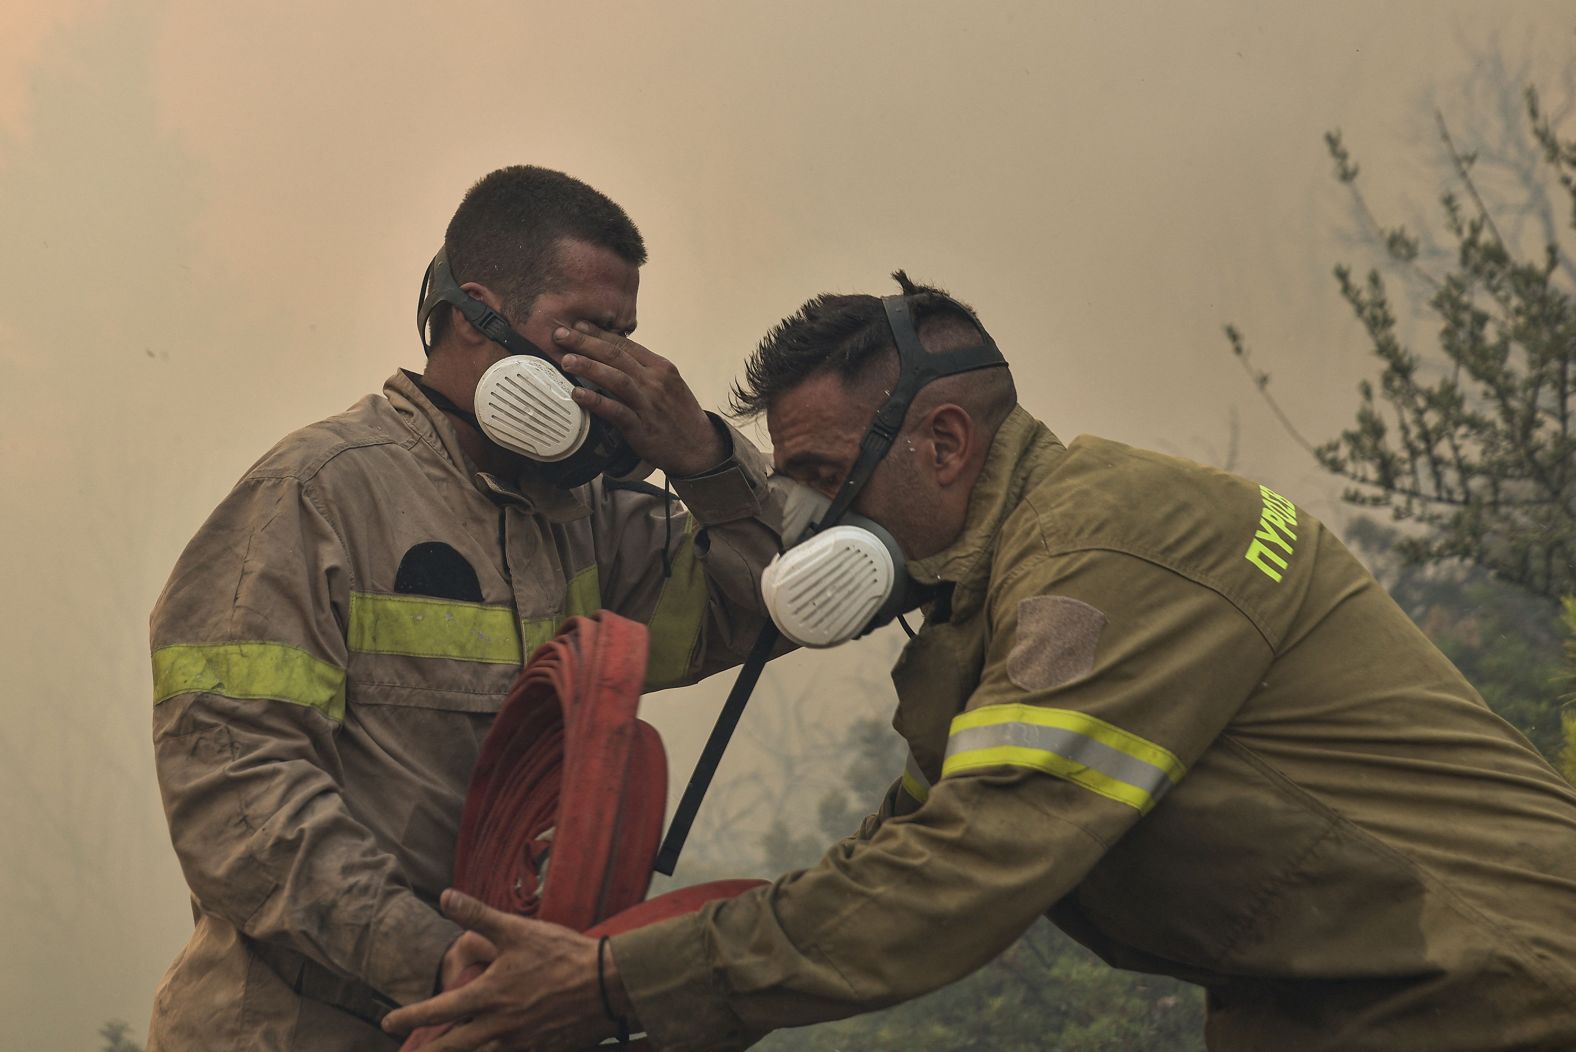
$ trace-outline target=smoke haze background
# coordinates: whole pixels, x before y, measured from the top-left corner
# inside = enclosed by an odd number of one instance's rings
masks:
[[[1375,205],[1428,226],[1441,188],[1431,108],[1455,117],[1503,67],[1554,94],[1571,83],[1576,21],[1570,2],[1094,3],[793,2],[306,4],[12,0],[0,14],[0,470],[5,732],[0,739],[0,1048],[93,1049],[98,1025],[117,1016],[143,1032],[155,984],[190,932],[189,906],[159,805],[151,760],[146,616],[179,550],[235,479],[283,433],[345,407],[401,366],[421,367],[412,314],[419,279],[461,194],[482,173],[513,162],[556,166],[603,190],[627,209],[648,240],[638,339],[679,363],[704,405],[721,405],[741,360],[772,323],[819,291],[887,291],[897,266],[974,304],[1012,362],[1025,405],[1067,440],[1086,431],[1219,464],[1259,478],[1339,524],[1338,488],[1284,435],[1230,355],[1220,325],[1239,323],[1304,433],[1325,439],[1348,422],[1369,352],[1329,273],[1338,259],[1366,266],[1321,138],[1341,127]],[[720,779],[781,778],[779,805],[809,811],[839,766],[782,759],[894,704],[883,674],[899,641],[891,630],[873,641],[773,665]],[[676,797],[732,676],[648,699],[646,713],[667,739]],[[725,831],[703,813],[691,851],[704,860],[707,839],[759,836],[761,823]]]

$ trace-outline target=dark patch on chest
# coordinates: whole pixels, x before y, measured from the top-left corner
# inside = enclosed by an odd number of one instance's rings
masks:
[[[428,596],[462,601],[482,602],[482,594],[477,573],[467,560],[451,546],[442,542],[430,541],[416,544],[403,556],[397,572],[394,587],[396,593]]]

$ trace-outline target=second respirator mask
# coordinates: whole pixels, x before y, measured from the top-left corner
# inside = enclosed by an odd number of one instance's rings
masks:
[[[769,563],[761,578],[762,597],[770,616],[784,636],[801,646],[823,648],[847,642],[886,624],[915,606],[913,581],[907,573],[905,557],[892,535],[876,522],[852,513],[844,513],[837,524],[811,530],[812,524],[823,521],[832,501],[804,485],[781,476],[773,476],[769,484],[784,500],[784,537],[799,539]]]
[[[472,423],[494,444],[538,463],[537,472],[564,489],[581,485],[602,474],[617,478],[636,478],[650,473],[619,432],[578,405],[571,396],[574,387],[588,385],[559,368],[546,353],[515,331],[507,319],[464,292],[451,272],[444,250],[440,250],[430,265],[422,283],[417,322],[423,345],[430,352],[428,333],[432,312],[445,303],[465,317],[477,330],[512,353],[490,366],[478,381],[472,412],[428,391],[435,403]]]

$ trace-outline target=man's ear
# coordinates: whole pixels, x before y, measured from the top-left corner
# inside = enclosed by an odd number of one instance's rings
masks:
[[[926,424],[936,480],[943,487],[952,486],[965,477],[975,453],[979,435],[978,429],[968,412],[956,403],[945,403],[934,408],[927,416]]]
[[[459,310],[449,306],[449,327],[456,339],[463,345],[477,346],[489,343],[489,339],[472,325]],[[501,302],[495,293],[487,287],[475,282],[468,282],[461,285],[461,289],[466,295],[502,315]]]

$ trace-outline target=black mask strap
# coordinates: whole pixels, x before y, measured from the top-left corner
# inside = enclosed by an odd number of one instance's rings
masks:
[[[887,400],[877,411],[861,443],[859,452],[848,475],[825,515],[812,526],[812,532],[836,524],[851,505],[891,446],[901,429],[909,408],[921,389],[937,379],[979,369],[1007,365],[1005,358],[989,335],[979,328],[981,342],[975,345],[936,354],[927,353],[919,342],[906,295],[897,294],[882,298],[882,302],[898,352],[900,367],[899,378]]]
[[[539,347],[518,333],[506,318],[463,291],[452,274],[444,249],[440,249],[427,269],[421,286],[417,317],[418,333],[425,351],[430,357],[431,347],[428,341],[428,329],[431,316],[438,306],[446,304],[456,310],[486,337],[503,346],[513,354],[535,356],[551,362],[551,358]]]
[[[653,866],[656,872],[671,876],[700,806],[751,694],[768,659],[780,636],[775,624],[768,618],[740,670],[675,810]]]

